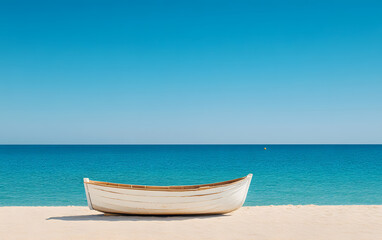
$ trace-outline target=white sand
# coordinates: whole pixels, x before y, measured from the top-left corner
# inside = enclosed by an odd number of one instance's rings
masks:
[[[0,207],[0,240],[7,240],[21,239],[26,240],[62,239],[69,240],[85,240],[110,239],[117,240],[126,239],[141,240],[168,239],[172,240],[185,239],[241,239],[308,240],[321,239],[328,240],[332,239],[339,240],[377,240],[382,239],[382,205],[370,206],[280,206],[246,207],[229,214],[213,216],[184,216],[166,217],[122,216],[104,216],[101,212],[91,211],[86,207]]]

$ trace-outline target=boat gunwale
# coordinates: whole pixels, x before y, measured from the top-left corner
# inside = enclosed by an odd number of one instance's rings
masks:
[[[196,185],[170,186],[161,186],[139,185],[123,184],[97,181],[89,180],[89,182],[85,182],[85,184],[90,184],[100,186],[116,188],[127,189],[137,190],[156,191],[193,191],[202,190],[220,187],[229,185],[242,181],[246,179],[250,176],[252,176],[252,174],[247,175],[247,176],[235,179],[219,182],[215,183],[203,184]]]

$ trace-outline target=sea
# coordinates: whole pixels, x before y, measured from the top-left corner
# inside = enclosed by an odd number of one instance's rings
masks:
[[[323,205],[367,205],[382,204],[382,145],[0,145],[0,206],[87,206],[83,183],[83,178],[102,181],[143,185],[188,185],[218,182],[243,177],[252,172],[253,176],[245,204],[247,206],[278,205],[304,205],[308,204]]]

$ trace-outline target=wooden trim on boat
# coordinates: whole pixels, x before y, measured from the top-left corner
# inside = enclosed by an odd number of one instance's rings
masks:
[[[154,186],[138,185],[122,184],[106,182],[97,181],[89,180],[83,183],[88,184],[109,187],[127,189],[139,190],[154,191],[189,191],[207,189],[223,186],[232,184],[243,180],[247,178],[252,176],[252,173],[247,176],[231,180],[215,183],[196,185],[174,186]]]

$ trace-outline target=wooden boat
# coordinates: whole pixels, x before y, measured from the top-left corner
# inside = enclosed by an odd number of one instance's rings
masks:
[[[244,177],[232,180],[216,183],[199,185],[177,186],[149,186],[122,184],[94,181],[84,178],[84,183],[89,209],[109,213],[143,215],[177,215],[200,214],[224,214],[235,210],[239,208],[244,204],[252,176],[252,173]]]

